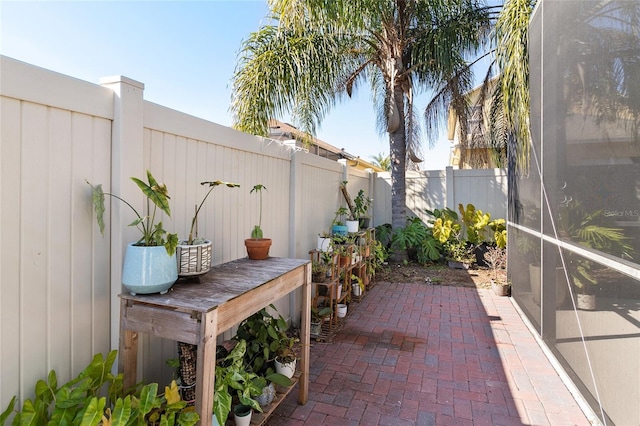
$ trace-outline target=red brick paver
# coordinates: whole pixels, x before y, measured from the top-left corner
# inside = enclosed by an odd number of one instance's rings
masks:
[[[312,343],[309,402],[303,406],[297,405],[297,392],[293,391],[268,422],[269,426],[284,425],[457,425],[586,425],[590,423],[547,359],[508,298],[495,296],[490,290],[431,285],[378,283],[359,303],[352,303],[344,327],[331,343]]]

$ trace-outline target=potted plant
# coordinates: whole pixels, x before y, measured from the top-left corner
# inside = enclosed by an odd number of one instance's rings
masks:
[[[262,208],[262,191],[267,189],[263,184],[257,184],[251,189],[250,193],[257,193],[259,196],[259,220],[258,225],[255,225],[251,233],[251,238],[245,240],[245,244],[249,258],[253,260],[263,260],[268,258],[269,254],[269,249],[272,243],[272,240],[267,238],[263,238],[263,232],[261,228]]]
[[[35,384],[36,393],[32,399],[26,399],[22,406],[16,405],[17,399],[14,395],[7,408],[0,413],[0,425],[10,424],[19,425],[60,425],[65,424],[102,425],[142,425],[153,424],[190,426],[199,423],[199,416],[180,395],[178,386],[175,380],[163,389],[156,383],[139,383],[128,389],[122,388],[123,373],[112,374],[113,365],[117,360],[117,351],[113,350],[105,357],[100,353],[94,355],[89,365],[81,371],[77,377],[65,383],[59,380],[63,375],[58,375],[55,370],[51,370],[44,380],[38,380]],[[8,420],[13,413],[13,420]]]
[[[311,314],[310,333],[316,336],[321,334],[322,328],[322,322],[332,314],[332,308],[327,306],[323,307],[319,309],[313,305],[311,308]]]
[[[294,351],[294,344],[299,340],[287,333],[288,326],[285,320],[280,315],[277,321],[279,327],[276,329],[278,336],[275,343],[272,348],[275,350],[276,355],[274,361],[276,373],[282,374],[288,378],[292,378],[296,369],[296,363],[297,357]]]
[[[465,209],[461,203],[458,206],[461,216],[461,220],[465,226],[465,230],[466,240],[473,245],[473,250],[476,264],[479,266],[487,267],[489,265],[484,261],[484,256],[489,246],[486,241],[488,228],[493,226],[494,232],[498,232],[498,226],[506,231],[504,224],[504,219],[492,222],[489,213],[483,213],[482,210],[476,209],[474,205],[469,203]]]
[[[294,355],[292,350],[296,339],[287,334],[288,325],[285,319],[279,313],[276,317],[270,314],[267,309],[262,309],[244,320],[239,325],[236,333],[238,338],[250,342],[245,355],[245,363],[251,371],[264,375],[268,374],[276,367],[275,362],[278,358],[282,361],[291,361],[290,355]],[[270,304],[270,308],[277,312],[276,307]]]
[[[178,275],[182,277],[195,276],[207,273],[210,269],[212,257],[212,241],[197,236],[197,221],[198,215],[204,203],[210,194],[217,186],[224,185],[231,188],[239,187],[239,184],[217,180],[213,181],[200,182],[204,186],[208,185],[209,189],[202,200],[200,204],[196,206],[194,215],[192,219],[188,239],[180,241],[177,247],[176,252]]]
[[[509,293],[509,285],[505,280],[498,278],[498,270],[506,268],[506,250],[496,246],[489,246],[485,254],[484,259],[493,273],[493,277],[491,281],[492,288],[495,294],[499,296],[507,296]]]
[[[332,238],[331,247],[333,252],[338,254],[339,264],[341,266],[347,266],[351,263],[353,252],[353,240],[348,236],[336,235]]]
[[[252,407],[248,405],[240,404],[235,405],[233,410],[234,412],[234,419],[236,426],[249,426],[251,421]]]
[[[342,236],[346,236],[348,231],[347,232],[347,227],[345,221],[345,217],[349,214],[349,210],[345,207],[341,206],[336,210],[334,218],[332,222],[332,235],[334,236],[338,235]]]
[[[315,258],[312,262],[312,281],[317,283],[321,283],[325,282],[327,275],[327,265],[321,260],[315,260]]]
[[[367,214],[368,209],[372,206],[373,199],[366,197],[363,189],[360,189],[357,195],[354,199],[354,218],[359,221],[359,226],[361,229],[365,229],[369,227],[370,218]]]
[[[236,344],[234,348],[229,352],[227,356],[218,361],[215,368],[214,403],[214,413],[219,425],[225,425],[228,416],[231,411],[234,397],[240,403],[262,413],[261,405],[252,397],[262,394],[262,388],[258,386],[257,378],[257,374],[246,369],[244,363],[244,359],[247,348],[247,342],[241,338]]]
[[[624,234],[622,229],[611,227],[603,210],[588,212],[580,202],[570,202],[560,209],[560,237],[587,248],[630,259],[633,249]],[[595,292],[598,281],[593,272],[595,268],[595,263],[571,251],[567,251],[566,260],[569,275],[577,291],[577,301],[579,309],[594,310],[596,306]],[[564,276],[562,282],[566,281]]]
[[[365,290],[365,286],[363,281],[362,278],[354,274],[351,275],[351,280],[353,295],[357,297],[361,296],[364,292]]]
[[[128,226],[134,226],[142,233],[139,240],[128,245],[125,253],[122,276],[122,284],[133,294],[165,293],[178,279],[175,252],[178,241],[177,235],[166,231],[163,227],[161,221],[156,222],[156,215],[158,208],[170,217],[169,197],[166,185],[157,182],[150,171],[147,172],[148,183],[134,177],[131,178],[146,197],[147,214],[143,216],[128,202],[114,194],[103,192],[101,184],[93,185],[87,181],[92,189],[92,201],[95,209],[97,222],[101,233],[104,234],[104,207],[105,194],[121,201],[133,211],[137,218]]]
[[[449,267],[457,269],[469,269],[470,265],[475,259],[472,246],[468,244],[465,240],[461,238],[459,233],[454,233],[452,237],[446,240],[443,245],[445,253],[445,257],[448,262]]]
[[[371,246],[372,251],[370,256],[367,261],[368,269],[368,274],[369,272],[373,281],[377,270],[383,267],[387,260],[388,256],[387,250],[384,246],[381,241],[375,240]]]
[[[324,231],[318,235],[317,250],[319,251],[326,252],[330,250],[331,234],[330,232]]]

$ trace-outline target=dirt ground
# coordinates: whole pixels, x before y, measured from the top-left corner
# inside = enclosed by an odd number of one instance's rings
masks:
[[[375,280],[399,283],[424,283],[428,285],[441,285],[483,288],[491,288],[491,280],[494,276],[493,271],[485,267],[473,267],[468,270],[450,268],[445,265],[434,265],[424,266],[414,263],[405,264],[389,262],[390,263],[376,272]],[[499,281],[506,281],[506,270],[498,270],[497,275]]]

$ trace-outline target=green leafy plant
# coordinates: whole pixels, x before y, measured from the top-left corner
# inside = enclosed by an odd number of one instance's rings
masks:
[[[315,323],[322,322],[324,319],[332,314],[333,310],[331,307],[327,306],[320,308],[313,306],[311,308],[311,322]]]
[[[315,274],[326,273],[327,269],[327,265],[322,261],[320,260],[313,260],[312,263],[312,274]]]
[[[453,237],[447,240],[443,245],[446,259],[458,262],[467,263],[472,263],[475,259],[473,251],[473,246],[463,239],[461,237],[459,233],[455,233]]]
[[[461,219],[465,226],[466,236],[467,241],[476,245],[485,241],[485,234],[490,221],[490,215],[481,211],[476,209],[474,205],[470,203],[465,207],[460,203],[458,207],[461,214]]]
[[[332,252],[337,254],[342,257],[350,256],[353,253],[354,239],[351,235],[333,235],[330,245]]]
[[[372,205],[373,201],[370,197],[366,197],[363,189],[360,189],[357,195],[354,199],[354,218],[357,220],[367,216],[366,215],[368,210]]]
[[[381,241],[376,240],[371,246],[371,256],[368,260],[368,265],[369,271],[372,277],[375,277],[377,270],[383,267],[386,262],[388,257],[388,253]]]
[[[194,231],[195,233],[195,237],[197,237],[197,218],[200,211],[204,203],[210,194],[216,186],[223,185],[232,188],[240,187],[240,185],[235,183],[227,182],[218,180],[214,181],[210,181],[200,182],[204,186],[209,185],[209,190],[206,194],[201,202],[197,207],[194,215],[192,219],[191,224],[189,235],[187,241],[187,245],[200,244],[204,242],[203,238],[194,238]]]
[[[381,243],[386,249],[390,248],[393,235],[393,232],[391,224],[387,223],[385,224],[379,225],[375,227],[376,233],[376,240],[381,242]]]
[[[503,249],[506,248],[507,242],[507,235],[506,224],[505,219],[495,219],[488,223],[489,228],[493,231],[493,239],[496,246]]]
[[[250,191],[250,193],[257,193],[259,196],[259,220],[258,225],[255,225],[251,233],[251,238],[255,239],[259,239],[263,238],[263,232],[261,227],[262,209],[262,192],[267,190],[266,186],[260,184],[256,184]]]
[[[346,207],[342,206],[336,210],[334,218],[331,225],[335,225],[344,226],[346,222],[345,221],[345,217],[349,217],[350,213],[348,209]]]
[[[318,260],[314,259],[312,262],[312,274],[313,282],[320,283],[324,282],[326,280],[327,270],[327,265],[322,259]]]
[[[147,173],[148,183],[134,177],[131,178],[141,190],[146,197],[147,213],[145,216],[140,215],[136,209],[128,202],[117,195],[103,192],[101,184],[94,185],[86,181],[92,188],[92,201],[95,209],[97,221],[101,234],[104,234],[104,217],[105,207],[104,205],[105,195],[115,198],[121,201],[131,208],[138,218],[128,226],[136,226],[142,235],[135,245],[144,246],[164,246],[167,252],[170,256],[174,254],[178,241],[177,234],[169,233],[163,228],[161,221],[155,223],[157,208],[170,217],[169,197],[166,185],[158,183],[154,178],[149,170]]]
[[[262,381],[257,374],[249,371],[245,368],[244,360],[247,347],[247,343],[243,338],[236,343],[234,348],[230,351],[228,355],[217,363],[215,373],[214,406],[214,413],[219,424],[224,425],[231,410],[233,397],[236,396],[241,404],[249,406],[262,413],[262,409],[259,403],[252,398],[261,394],[266,381]]]
[[[571,202],[564,206],[560,210],[559,232],[561,237],[567,238],[583,247],[604,252],[628,259],[632,258],[633,248],[629,243],[622,229],[609,226],[603,211],[599,210],[588,212],[580,202]],[[588,294],[592,293],[597,282],[592,272],[595,263],[569,251],[566,257],[568,269],[575,285],[581,293]]]
[[[273,369],[273,361],[277,358],[282,361],[286,361],[295,356],[293,349],[296,339],[288,334],[288,325],[284,318],[279,314],[275,317],[269,313],[268,309],[262,309],[246,319],[238,325],[237,335],[238,339],[246,340],[247,344],[247,349],[245,355],[245,363],[250,370],[258,374],[263,375],[269,374]],[[270,308],[277,312],[276,307],[270,304]]]
[[[421,264],[425,264],[431,261],[436,261],[441,259],[441,244],[434,238],[432,230],[425,225],[419,218],[414,217],[407,220],[407,226],[397,229],[394,233],[391,242],[391,250],[406,250],[409,258],[417,260]]]
[[[128,389],[123,388],[124,377],[121,373],[115,376],[110,372],[117,357],[117,351],[113,350],[104,358],[102,354],[95,355],[91,363],[74,379],[58,387],[58,379],[54,369],[49,373],[46,381],[41,379],[36,383],[34,400],[27,399],[20,410],[15,411],[12,425],[44,425],[48,424],[61,425],[68,424],[88,426],[140,424],[157,425],[195,425],[199,420],[198,414],[181,399],[175,380],[166,388],[163,395],[157,395],[158,385],[153,383]],[[16,398],[14,397],[5,411],[0,414],[0,424],[4,424],[14,410]],[[100,391],[107,388],[107,396],[101,396]]]
[[[362,278],[354,274],[352,274],[351,277],[351,281],[352,285],[357,284],[359,287],[362,295],[363,292],[364,294],[365,288],[365,286],[363,281]]]

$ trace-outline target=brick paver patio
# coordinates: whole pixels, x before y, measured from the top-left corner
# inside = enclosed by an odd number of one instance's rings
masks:
[[[560,425],[586,425],[590,423],[549,362],[507,297],[497,297],[489,290],[434,285],[378,283],[364,298],[362,302],[352,304],[344,326],[331,343],[312,342],[309,402],[303,406],[297,405],[297,392],[292,392],[269,420],[268,425]]]

